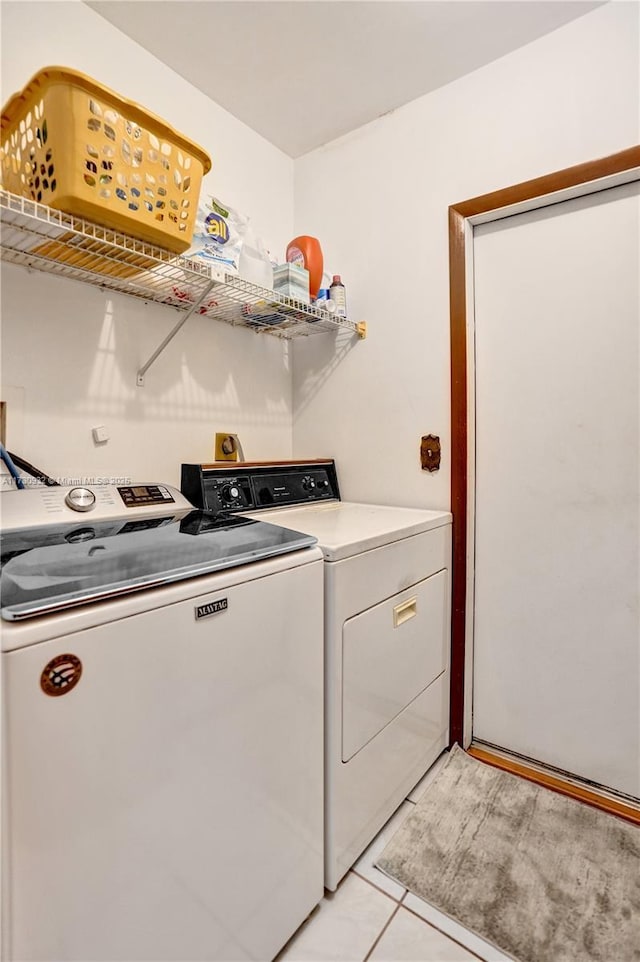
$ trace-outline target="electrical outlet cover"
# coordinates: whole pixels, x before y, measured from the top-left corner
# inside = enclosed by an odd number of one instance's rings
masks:
[[[216,433],[215,438],[215,448],[214,457],[215,461],[230,461],[234,462],[238,460],[238,441],[236,435],[229,433]]]

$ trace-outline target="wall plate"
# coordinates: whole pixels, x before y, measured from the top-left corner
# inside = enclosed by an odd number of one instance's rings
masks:
[[[229,433],[216,433],[215,438],[215,448],[214,457],[215,461],[238,461],[240,446],[237,435]]]
[[[440,437],[431,434],[422,437],[421,442],[420,454],[421,458],[421,469],[432,472],[439,470],[441,461],[441,448]]]

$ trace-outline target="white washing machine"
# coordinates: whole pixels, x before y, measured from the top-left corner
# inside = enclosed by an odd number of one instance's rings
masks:
[[[40,488],[2,493],[2,567],[3,777],[2,786],[3,956],[4,960],[127,960],[220,960],[267,960],[273,958],[323,895],[323,716],[322,555],[309,536],[246,518],[216,517],[194,509],[178,491],[163,485],[108,486],[90,489]]]
[[[316,537],[324,555],[325,609],[325,885],[332,890],[448,743],[450,619],[451,515],[445,512],[342,502],[333,460],[263,464],[211,465],[182,465],[182,489],[191,500],[212,510],[226,509],[294,527]]]

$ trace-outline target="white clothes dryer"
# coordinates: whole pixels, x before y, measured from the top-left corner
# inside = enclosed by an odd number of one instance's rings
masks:
[[[449,697],[451,516],[449,512],[341,502],[334,461],[321,461],[223,465],[182,465],[182,489],[191,500],[212,510],[227,509],[292,527],[316,537],[324,556],[325,670],[325,886],[333,889],[448,743]]]
[[[40,488],[2,493],[2,565],[3,779],[2,783],[3,959],[67,962],[189,960],[265,960],[273,958],[323,896],[323,721],[322,556],[310,536],[248,519],[197,512],[176,490],[164,485],[105,486],[88,488]]]

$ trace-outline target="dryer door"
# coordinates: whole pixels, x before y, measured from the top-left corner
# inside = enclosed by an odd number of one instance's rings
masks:
[[[446,638],[447,570],[442,570],[415,585],[348,620],[343,627],[342,760],[347,762],[388,724],[446,668]]]

